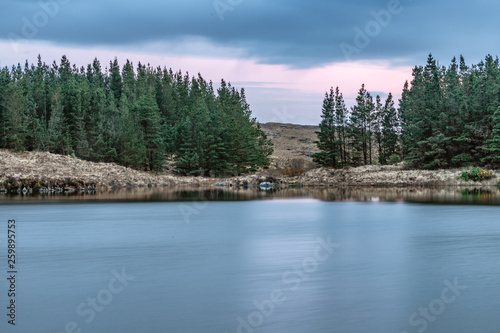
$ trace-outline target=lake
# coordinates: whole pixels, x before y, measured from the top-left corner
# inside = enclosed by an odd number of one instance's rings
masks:
[[[278,333],[451,332],[499,332],[500,326],[500,211],[497,191],[427,190],[418,191],[373,189],[369,190],[297,190],[283,192],[206,190],[117,192],[100,196],[46,197],[0,197],[0,268],[4,277],[0,283],[1,332],[103,332],[135,333],[140,332],[219,333],[246,332]],[[16,221],[16,247],[15,282],[16,326],[8,324],[10,276],[7,266],[7,227],[9,218]]]

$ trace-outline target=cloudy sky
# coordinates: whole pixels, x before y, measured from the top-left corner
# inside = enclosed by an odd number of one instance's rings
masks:
[[[183,0],[179,1],[77,0],[1,0],[0,39],[0,66],[10,66],[19,62],[35,62],[39,53],[48,64],[66,54],[70,61],[80,66],[89,63],[96,57],[105,65],[116,56],[121,64],[128,60],[190,72],[191,76],[200,72],[204,78],[218,83],[221,78],[247,90],[247,97],[255,116],[262,122],[270,121],[315,124],[319,122],[324,92],[331,86],[339,86],[350,106],[362,82],[375,95],[387,96],[388,91],[399,97],[405,80],[411,78],[411,67],[425,62],[429,52],[444,65],[448,65],[452,57],[463,54],[469,64],[478,62],[487,54],[497,55],[500,43],[500,2],[493,0],[466,1],[462,0],[335,0]]]

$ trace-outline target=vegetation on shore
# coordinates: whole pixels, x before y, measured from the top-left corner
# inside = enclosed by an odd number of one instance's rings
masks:
[[[465,181],[473,180],[474,181],[481,181],[488,180],[494,177],[495,176],[494,172],[477,167],[469,170],[463,171],[459,178]]]
[[[426,66],[416,66],[413,70],[413,81],[405,82],[398,110],[394,106],[391,93],[383,104],[379,95],[373,98],[362,84],[355,105],[349,110],[345,107],[342,95],[338,88],[326,94],[323,104],[322,120],[318,134],[318,147],[321,151],[313,156],[320,165],[336,168],[377,163],[382,165],[395,163],[403,159],[407,168],[426,169],[436,169],[459,168],[476,166],[500,168],[500,60],[489,55],[477,65],[467,66],[463,57],[458,61],[454,58],[448,67],[438,65],[435,59],[429,54]]]
[[[454,59],[448,68],[438,66],[435,60],[429,55],[427,65],[414,67],[412,82],[405,85],[398,109],[390,93],[383,102],[380,96],[373,98],[363,84],[353,108],[347,109],[340,88],[330,89],[323,100],[322,121],[318,127],[283,124],[258,124],[251,114],[243,89],[239,91],[222,81],[217,93],[201,76],[192,79],[186,74],[139,64],[136,72],[129,61],[121,71],[116,60],[103,72],[97,59],[85,69],[73,67],[65,57],[50,67],[39,60],[38,65],[0,69],[0,147],[11,150],[0,150],[0,188],[29,188],[66,187],[76,188],[192,185],[199,186],[215,183],[210,177],[230,177],[222,182],[232,185],[255,184],[265,180],[288,185],[423,186],[472,184],[478,180],[483,185],[496,185],[496,172],[485,168],[500,169],[500,60],[487,56],[484,62],[468,67],[461,56],[459,65]],[[279,143],[273,156],[272,142]],[[317,149],[312,145],[317,131]],[[315,169],[310,157],[322,168]]]
[[[5,191],[16,193],[25,189],[35,192],[40,189],[63,190],[75,191],[94,189],[105,191],[117,188],[152,187],[213,187],[216,182],[224,184],[226,188],[244,187],[245,185],[256,186],[265,181],[273,182],[276,188],[303,186],[324,187],[365,186],[374,187],[426,187],[463,186],[467,188],[474,188],[485,186],[496,186],[498,171],[492,173],[492,179],[475,181],[471,178],[467,181],[460,179],[463,169],[432,170],[409,170],[400,165],[347,167],[342,169],[321,168],[303,169],[290,169],[282,167],[283,157],[273,155],[273,160],[278,159],[268,168],[254,173],[217,180],[211,177],[195,176],[180,176],[169,170],[159,173],[154,173],[127,168],[113,163],[98,163],[46,152],[14,152],[10,150],[0,150],[0,192]]]
[[[272,152],[270,142],[251,113],[243,88],[239,91],[223,80],[216,92],[211,82],[206,82],[199,73],[196,78],[164,68],[155,68],[138,63],[136,70],[129,61],[121,69],[116,59],[103,71],[100,62],[96,59],[86,67],[76,68],[64,55],[59,64],[46,65],[39,56],[37,65],[14,66],[10,69],[6,67],[0,70],[0,147],[20,151],[42,151],[78,157],[82,159],[97,162],[110,162],[140,170],[160,172],[166,167],[166,161],[171,160],[175,172],[182,175],[228,176],[252,171],[269,163],[268,157]]]

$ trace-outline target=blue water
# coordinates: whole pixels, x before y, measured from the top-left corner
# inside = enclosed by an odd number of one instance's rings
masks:
[[[500,207],[393,203],[324,202],[310,199],[219,202],[66,203],[1,205],[0,213],[0,268],[2,276],[7,276],[6,220],[14,217],[17,222],[16,326],[7,323],[8,281],[0,282],[0,332],[95,332],[106,333],[173,332],[178,333],[203,332],[322,333],[425,332],[500,332]]]

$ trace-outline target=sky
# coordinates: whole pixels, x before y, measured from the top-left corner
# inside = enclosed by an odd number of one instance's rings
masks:
[[[26,62],[35,63],[38,53],[46,63],[59,62],[63,54],[76,66],[85,66],[97,57],[104,66],[116,57],[121,65],[128,60],[184,71],[192,75],[199,73],[207,80],[212,80],[216,86],[222,78],[238,88],[244,88],[254,116],[261,122],[280,122],[304,124],[319,124],[322,101],[326,91],[338,85],[349,107],[353,105],[357,92],[363,83],[371,94],[385,98],[390,91],[398,99],[405,81],[411,79],[411,67],[425,64],[428,54],[432,53],[441,65],[448,65],[453,57],[463,55],[468,64],[477,63],[488,54],[497,56],[500,43],[500,2],[493,0],[434,0],[231,0],[144,0],[140,1],[116,0],[1,0],[0,29],[0,67]]]

